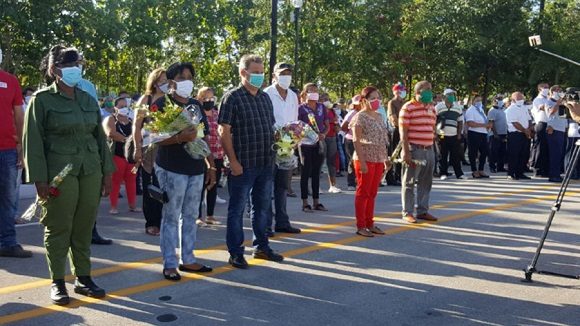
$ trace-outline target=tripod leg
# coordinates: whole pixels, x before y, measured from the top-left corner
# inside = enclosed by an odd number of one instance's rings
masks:
[[[565,196],[568,186],[570,182],[573,169],[576,165],[580,156],[580,145],[576,145],[573,152],[571,160],[567,167],[565,176],[556,199],[553,205],[542,235],[535,254],[532,261],[530,265],[526,267],[525,272],[525,281],[531,282],[533,273],[537,272],[536,267],[538,260],[542,250],[550,228],[556,213],[560,210],[561,204]]]

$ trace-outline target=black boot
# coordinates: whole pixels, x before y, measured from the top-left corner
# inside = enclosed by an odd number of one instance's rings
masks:
[[[58,280],[53,280],[50,291],[50,297],[52,302],[57,305],[65,305],[69,304],[70,300],[66,287],[64,279],[56,279]]]
[[[91,242],[92,244],[103,245],[110,245],[114,242],[110,239],[108,239],[101,237],[96,228],[96,222],[95,224],[92,231],[92,238]]]
[[[90,276],[78,276],[75,282],[75,287],[74,289],[75,293],[80,294],[91,297],[100,298],[105,297],[106,293],[104,289],[98,287],[92,280]]]

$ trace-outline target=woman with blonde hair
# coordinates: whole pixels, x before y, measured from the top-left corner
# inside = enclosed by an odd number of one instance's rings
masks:
[[[150,196],[148,186],[152,184],[159,185],[153,168],[156,155],[156,151],[149,151],[144,153],[142,148],[143,138],[142,130],[143,126],[143,117],[136,116],[133,122],[133,138],[135,145],[134,159],[140,165],[143,193],[143,205],[142,209],[146,220],[146,233],[155,236],[159,236],[160,230],[162,211],[162,204]],[[168,84],[165,69],[161,68],[157,68],[150,73],[147,80],[145,94],[137,101],[137,106],[145,105],[149,106],[149,111],[156,111],[155,102],[166,94],[168,90]]]

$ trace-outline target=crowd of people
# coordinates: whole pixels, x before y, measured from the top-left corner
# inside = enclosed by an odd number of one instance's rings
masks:
[[[109,197],[111,215],[119,214],[120,189],[124,185],[130,212],[143,212],[146,234],[159,237],[163,264],[163,278],[179,282],[180,272],[211,273],[212,268],[198,262],[194,254],[198,226],[219,223],[213,214],[218,200],[217,188],[225,178],[229,194],[226,241],[232,267],[245,269],[243,219],[249,205],[253,238],[253,258],[280,262],[285,258],[270,247],[269,238],[278,233],[301,233],[293,224],[287,210],[287,197],[293,196],[291,181],[294,173],[300,176],[300,195],[304,214],[330,210],[320,200],[320,182],[323,169],[328,173],[329,194],[342,193],[336,179],[346,173],[347,189],[353,191],[357,234],[366,237],[385,234],[373,221],[375,204],[379,188],[385,185],[401,186],[402,218],[407,223],[438,220],[429,211],[430,194],[434,177],[448,180],[450,164],[457,179],[465,179],[462,164],[469,164],[474,179],[489,178],[486,165],[491,173],[505,172],[510,179],[527,179],[525,172],[530,171],[553,182],[560,182],[566,155],[579,137],[577,124],[560,115],[563,93],[559,86],[538,85],[539,92],[530,109],[522,93],[516,91],[509,97],[499,94],[493,97],[493,106],[487,111],[480,95],[461,102],[455,89],[447,88],[437,95],[428,81],[417,81],[408,95],[404,84],[399,82],[392,86],[392,98],[386,99],[376,87],[367,86],[349,100],[339,99],[335,102],[314,83],[306,83],[301,92],[292,87],[293,65],[279,62],[274,68],[272,84],[264,88],[264,62],[258,55],[243,55],[239,64],[240,84],[226,92],[218,102],[215,90],[208,86],[201,87],[194,97],[195,70],[191,63],[181,62],[153,70],[148,77],[144,94],[131,96],[125,92],[99,99],[94,85],[82,77],[84,59],[76,49],[55,45],[42,63],[48,86],[37,91],[27,87],[22,93],[17,78],[0,70],[1,119],[0,162],[2,166],[0,206],[0,256],[29,258],[32,254],[17,243],[14,224],[18,201],[16,188],[19,169],[25,167],[26,181],[35,184],[38,197],[47,200],[40,222],[45,228],[44,244],[52,282],[50,297],[55,304],[68,304],[70,300],[64,280],[66,257],[70,257],[76,293],[93,297],[103,297],[106,292],[91,279],[90,244],[112,244],[97,232],[96,219],[101,197]],[[144,144],[149,132],[144,127],[150,117],[135,114],[135,107],[145,106],[151,112],[163,112],[170,104],[201,116],[203,131],[188,128],[151,147]],[[295,121],[301,121],[317,133],[319,139],[313,144],[301,144],[296,148],[299,164],[296,171],[275,165],[275,129]],[[183,145],[202,137],[212,153],[204,158],[192,158]],[[49,182],[67,165],[72,163],[72,170],[55,192]],[[140,193],[143,197],[141,208],[136,198]],[[580,177],[577,169],[572,177]]]

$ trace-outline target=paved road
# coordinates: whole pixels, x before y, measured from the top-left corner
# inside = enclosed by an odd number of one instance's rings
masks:
[[[48,296],[47,269],[43,254],[41,226],[33,225],[18,228],[19,240],[36,254],[31,260],[0,259],[0,324],[11,322],[20,325],[227,325],[464,325],[475,324],[498,325],[580,325],[580,281],[539,275],[535,275],[533,284],[522,283],[523,269],[531,259],[557,187],[542,180],[509,182],[498,175],[489,180],[436,181],[432,195],[433,213],[441,218],[440,222],[408,225],[399,220],[400,188],[382,187],[377,204],[377,222],[388,234],[371,240],[354,235],[352,191],[335,195],[323,194],[320,199],[331,210],[326,213],[301,213],[299,199],[289,199],[289,210],[296,225],[306,231],[296,236],[276,235],[271,246],[288,257],[282,264],[250,260],[250,270],[235,270],[229,267],[224,245],[225,227],[221,225],[198,230],[198,256],[201,262],[212,265],[216,270],[208,276],[186,275],[178,285],[162,279],[157,238],[145,235],[143,218],[138,214],[124,213],[117,217],[107,216],[108,204],[103,202],[98,220],[102,234],[116,240],[113,246],[93,246],[93,270],[97,283],[108,290],[109,295],[104,301],[82,298],[70,291],[75,300],[66,308],[51,305]],[[571,195],[558,215],[539,265],[543,269],[578,275],[580,271],[580,187],[575,183],[569,191]],[[227,205],[219,205],[216,214],[223,221]],[[246,237],[250,238],[249,221],[246,221]],[[220,189],[221,197],[227,198],[226,190]]]

